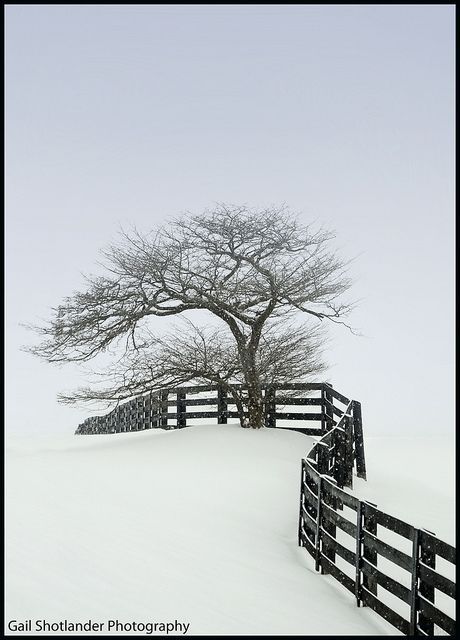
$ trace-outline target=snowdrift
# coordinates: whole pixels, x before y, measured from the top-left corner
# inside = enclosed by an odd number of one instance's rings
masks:
[[[394,629],[367,609],[356,609],[354,599],[330,578],[315,573],[313,564],[297,546],[297,535],[300,463],[314,442],[307,436],[281,429],[247,430],[231,425],[195,426],[177,431],[158,430],[112,435],[51,437],[32,440],[11,439],[7,459],[7,620],[84,621],[133,623],[188,623],[188,634],[393,635]],[[367,499],[372,499],[373,454],[368,455]],[[450,521],[449,498],[437,505],[444,521]],[[381,504],[396,514],[396,504]],[[424,527],[431,523],[419,514]],[[385,484],[376,482],[381,495]],[[376,503],[384,496],[373,495]]]

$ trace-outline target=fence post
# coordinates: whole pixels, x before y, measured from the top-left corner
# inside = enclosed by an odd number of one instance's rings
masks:
[[[168,428],[168,419],[167,415],[168,411],[168,391],[160,391],[159,406],[160,426],[164,428]]]
[[[417,635],[417,621],[418,599],[418,586],[419,564],[419,529],[415,529],[414,532],[412,550],[412,559],[411,582],[410,611],[409,636],[413,636]]]
[[[330,472],[338,488],[344,488],[346,474],[345,471],[346,441],[345,443],[346,434],[343,428],[335,428],[330,432],[331,442],[331,447],[333,450],[333,465],[330,464],[331,458],[331,449],[329,452],[329,458]],[[343,510],[343,501],[336,496],[330,496],[330,505],[335,509]],[[335,535],[335,527],[334,529],[334,537]]]
[[[144,397],[142,394],[138,399],[136,409],[136,430],[142,430],[144,427],[143,423],[144,417]]]
[[[321,475],[318,477],[317,506],[316,531],[315,534],[315,570],[323,572],[321,560],[321,529],[322,509],[323,479]]]
[[[145,396],[144,404],[143,419],[143,429],[149,429],[150,427],[152,396],[151,391],[149,394]]]
[[[434,536],[434,534],[425,530],[421,530],[419,538],[420,550],[420,561],[427,566],[434,570],[436,566],[436,554],[432,549],[425,535],[427,533]],[[420,577],[419,591],[420,595],[433,604],[435,603],[435,587],[425,582]],[[423,632],[430,636],[434,636],[434,623],[420,612],[418,625]]]
[[[135,411],[136,399],[134,399],[126,403],[126,424],[125,431],[128,432],[133,431],[133,425],[135,421],[135,417],[136,413]]]
[[[345,469],[344,486],[351,488],[353,487],[353,470],[354,466],[353,449],[353,421],[351,416],[346,416],[344,425],[345,429],[344,460],[345,465]]]
[[[159,395],[156,391],[152,396],[151,401],[151,422],[152,428],[159,428]]]
[[[127,406],[125,403],[124,405],[120,405],[120,432],[126,432],[126,418]]]
[[[322,503],[334,509],[336,508],[336,500],[327,490],[327,483],[324,478],[321,485],[321,491]],[[336,525],[324,518],[323,515],[324,509],[320,508],[320,524],[326,533],[334,539],[336,538]],[[336,555],[334,549],[328,546],[327,538],[322,538],[322,541],[323,555],[334,564]],[[321,573],[325,574],[327,573],[321,565]]]
[[[301,541],[301,537],[303,518],[302,512],[303,502],[304,487],[305,477],[305,462],[303,458],[301,461],[301,471],[300,494],[299,516],[298,531],[298,545],[302,547]]]
[[[333,431],[335,443],[335,454],[334,477],[339,488],[345,487],[347,474],[346,473],[346,434],[345,429],[338,428]]]
[[[330,431],[334,425],[334,420],[333,403],[334,399],[332,394],[331,394],[329,389],[333,388],[332,384],[328,383],[325,383],[324,396],[324,403],[326,418],[326,431]]]
[[[363,537],[363,531],[362,527],[363,513],[362,503],[361,500],[358,504],[357,513],[356,539],[355,562],[355,595],[358,608],[362,603],[362,580],[361,565]]]
[[[146,429],[145,421],[145,417],[148,404],[149,396],[144,395],[142,396],[141,417],[141,424],[140,429],[144,430],[145,429]]]
[[[321,435],[325,435],[326,433],[326,414],[325,389],[325,385],[323,384],[321,388]]]
[[[180,390],[177,394],[176,406],[177,418],[177,428],[182,428],[186,427],[186,406],[185,402],[186,398],[186,392]]]
[[[369,513],[369,506],[371,512],[378,506],[374,504],[366,501],[363,501],[362,506],[364,515],[363,524],[364,531],[376,536],[377,532],[377,524],[375,516],[371,513]],[[366,542],[363,535],[363,557],[376,567],[377,565],[377,552],[366,545]],[[364,574],[363,579],[363,585],[366,590],[375,595],[377,595],[377,583],[375,579]]]
[[[217,391],[218,395],[217,402],[217,410],[218,414],[217,419],[218,424],[227,424],[227,412],[228,408],[227,401],[228,401],[227,394],[227,390],[220,384]]]
[[[317,454],[317,470],[319,474],[329,474],[329,447],[325,442],[319,441],[316,446]]]
[[[123,428],[123,432],[129,432],[130,430],[130,402],[128,402],[123,405],[124,410],[123,413],[124,424]]]
[[[156,403],[155,394],[152,392],[150,392],[150,401],[149,405],[150,405],[147,419],[148,423],[149,426],[146,428],[155,428],[156,426]]]
[[[136,402],[133,405],[133,420],[131,430],[136,431],[141,429],[140,424],[142,420],[143,400],[142,396],[136,398]]]
[[[111,433],[115,433],[116,429],[116,408],[111,412],[110,417],[109,432]]]
[[[135,398],[129,402],[128,425],[128,431],[137,431],[137,408],[138,400],[139,399]]]
[[[129,429],[130,423],[130,402],[128,402],[121,406],[123,410],[122,414],[123,418],[122,429],[123,432],[129,432],[130,428]]]
[[[353,425],[355,448],[355,450],[357,477],[366,479],[366,469],[364,447],[363,435],[362,418],[361,403],[357,401],[353,401],[352,405],[353,415]]]
[[[273,386],[269,386],[265,389],[265,393],[266,417],[266,427],[271,428],[276,428],[276,419],[275,415],[276,409],[276,391]]]

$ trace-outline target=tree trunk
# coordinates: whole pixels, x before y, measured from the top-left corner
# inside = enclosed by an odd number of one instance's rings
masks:
[[[247,391],[243,390],[241,392],[240,400],[243,406],[243,411],[239,409],[241,426],[245,428],[261,429],[265,423],[264,401],[260,381],[260,376],[256,361],[256,355],[257,347],[250,343],[245,345],[243,341],[238,341],[238,348],[240,360],[242,366],[245,384]],[[247,416],[243,415],[246,411]]]
[[[247,426],[251,428],[258,429],[264,426],[264,407],[259,372],[256,365],[255,352],[249,351],[247,360],[248,366],[245,372],[245,381],[248,387],[247,406],[248,411]]]
[[[244,428],[248,426],[245,421],[246,419],[244,415],[245,409],[245,405],[243,401],[243,395],[241,392],[235,391],[231,388],[231,393],[235,401],[235,402],[239,416],[240,421],[240,425]]]
[[[255,385],[251,385],[248,390],[248,427],[258,429],[264,426],[264,407],[261,389],[259,384]]]

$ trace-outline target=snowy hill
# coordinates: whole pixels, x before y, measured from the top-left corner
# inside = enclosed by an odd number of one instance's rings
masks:
[[[370,610],[356,608],[354,599],[331,579],[315,573],[311,560],[297,546],[297,531],[300,461],[312,446],[312,439],[297,433],[276,429],[255,432],[233,425],[211,425],[175,431],[152,431],[104,436],[68,436],[30,440],[10,439],[7,463],[7,619],[85,622],[88,618],[100,622],[117,619],[123,622],[188,622],[188,634],[393,635],[394,630]],[[444,520],[452,519],[448,500],[438,508],[446,510]],[[372,480],[365,489],[371,500]],[[369,446],[369,465],[374,456]]]

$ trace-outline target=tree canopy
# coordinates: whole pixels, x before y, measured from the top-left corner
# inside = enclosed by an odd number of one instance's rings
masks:
[[[65,402],[84,400],[119,400],[165,385],[204,380],[222,384],[232,393],[242,413],[242,424],[257,427],[263,426],[264,411],[261,385],[309,378],[325,369],[320,356],[323,337],[317,327],[323,319],[342,324],[353,306],[342,298],[352,284],[346,272],[346,264],[331,247],[332,232],[304,225],[285,207],[271,207],[263,210],[220,204],[201,214],[187,214],[147,234],[135,230],[122,233],[121,241],[103,250],[105,275],[86,277],[86,288],[65,299],[53,312],[53,317],[45,326],[35,327],[41,336],[40,344],[28,350],[49,362],[88,362],[120,340],[124,341],[124,354],[104,373],[109,384],[102,389],[90,387],[60,397]],[[186,327],[161,336],[155,335],[148,326],[149,316],[166,317],[178,315],[188,318]],[[219,321],[201,328],[191,321],[189,312],[206,311]],[[235,383],[242,383],[247,387],[244,392],[235,390]],[[310,318],[314,323],[298,323],[301,317]]]

